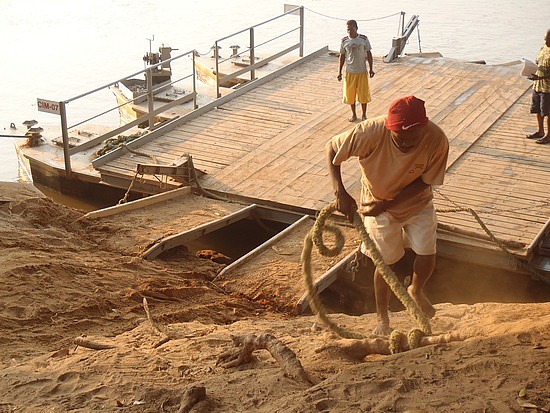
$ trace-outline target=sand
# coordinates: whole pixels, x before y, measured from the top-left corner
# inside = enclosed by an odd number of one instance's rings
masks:
[[[123,219],[82,219],[82,212],[57,204],[23,184],[0,184],[0,330],[0,412],[241,412],[497,412],[550,411],[550,304],[548,300],[536,303],[492,302],[468,304],[437,303],[432,326],[434,334],[454,333],[462,340],[431,345],[392,355],[370,354],[357,359],[347,349],[351,341],[338,338],[312,315],[296,316],[269,305],[265,297],[257,301],[233,288],[226,290],[213,280],[224,266],[181,251],[149,262],[139,256],[154,240],[176,231],[168,224],[154,225],[154,219],[128,222]],[[255,350],[251,362],[229,369],[216,362],[221,354],[234,348],[231,336],[269,333],[295,354],[309,380],[293,377],[267,350]],[[333,321],[367,337],[375,324],[375,315],[329,314]],[[219,215],[226,206],[207,200],[201,212],[177,217],[198,224],[210,215]],[[404,311],[391,313],[392,326],[405,332],[416,326]],[[98,350],[74,345],[77,336],[112,348]],[[152,320],[161,333],[153,327],[142,305],[146,297]],[[197,403],[185,404],[185,397],[195,394]],[[278,265],[273,272],[285,272]]]

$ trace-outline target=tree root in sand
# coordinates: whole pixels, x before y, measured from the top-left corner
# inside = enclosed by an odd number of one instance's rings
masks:
[[[147,300],[144,296],[143,301],[143,306],[147,316],[147,318],[153,330],[156,334],[160,336],[160,339],[156,342],[154,343],[153,347],[156,348],[164,344],[170,340],[170,337],[159,328],[154,321],[150,313]]]
[[[83,347],[96,350],[112,349],[118,347],[115,345],[101,343],[90,340],[84,337],[81,336],[74,339],[74,343],[75,345]]]
[[[188,413],[192,409],[194,405],[201,401],[206,399],[206,388],[202,386],[192,386],[187,390],[182,397],[180,406],[177,413]]]
[[[424,346],[447,343],[455,341],[464,341],[467,337],[459,332],[451,332],[435,336],[426,336],[420,337],[418,342],[414,345],[407,341],[406,336],[404,340],[397,336],[398,343],[394,343],[388,338],[380,338],[382,337],[362,339],[361,340],[353,339],[343,339],[336,343],[325,345],[314,350],[318,353],[329,350],[335,350],[343,353],[349,357],[356,360],[361,360],[370,354],[375,354],[388,355]]]
[[[158,327],[151,316],[147,301],[145,297],[143,299],[143,305],[149,322],[155,334],[159,335],[160,339],[153,344],[153,347],[156,348],[169,341],[171,338]],[[78,346],[96,350],[100,350],[116,348],[118,346],[93,341],[82,336],[75,338],[74,343]]]
[[[282,368],[286,375],[296,380],[311,384],[311,381],[294,352],[272,335],[267,333],[264,333],[257,336],[253,335],[231,336],[236,349],[231,349],[220,355],[216,364],[226,368],[236,367],[249,362],[253,359],[252,354],[254,350],[266,349],[271,354]]]

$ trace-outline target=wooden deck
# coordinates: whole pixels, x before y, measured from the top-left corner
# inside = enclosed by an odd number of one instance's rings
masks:
[[[436,207],[441,208],[460,206],[474,209],[497,238],[517,242],[516,254],[527,254],[529,246],[545,225],[550,215],[548,184],[550,169],[550,145],[538,145],[523,136],[536,127],[534,116],[529,114],[530,82],[519,76],[519,65],[487,66],[433,56],[408,56],[390,64],[383,63],[381,58],[375,58],[374,67],[376,75],[371,81],[372,101],[368,108],[368,117],[384,114],[393,99],[412,94],[426,101],[428,116],[447,133],[451,146],[446,183],[436,192]],[[206,173],[200,181],[204,188],[221,193],[238,195],[258,203],[271,202],[316,211],[334,199],[325,166],[324,147],[330,137],[354,126],[348,122],[349,107],[341,103],[342,84],[336,80],[338,57],[327,52],[220,105],[215,108],[170,130],[161,128],[156,132],[159,136],[137,148],[145,156],[126,152],[98,167],[103,180],[128,184],[135,174],[136,163],[151,163],[152,155],[161,163],[170,164],[186,153],[191,154],[196,168]],[[439,213],[440,223],[448,228],[456,227],[475,236],[484,237],[485,233],[468,212]],[[356,196],[359,190],[359,171],[355,161],[349,161],[342,168],[345,183]],[[180,185],[170,181],[168,187]]]

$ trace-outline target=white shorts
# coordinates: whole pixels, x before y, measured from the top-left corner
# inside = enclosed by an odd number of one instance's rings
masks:
[[[398,222],[389,213],[385,212],[375,217],[367,216],[364,217],[364,223],[367,231],[379,250],[386,265],[391,265],[397,262],[403,257],[405,248],[409,247],[418,255],[432,255],[436,253],[437,230],[437,219],[434,206],[431,202],[416,214],[404,222]],[[365,245],[361,245],[361,250],[365,255],[370,256]]]

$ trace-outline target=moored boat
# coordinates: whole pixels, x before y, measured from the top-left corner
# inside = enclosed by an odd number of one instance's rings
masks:
[[[63,184],[61,190],[72,190],[87,179],[98,186],[149,195],[191,185],[225,197],[314,214],[332,200],[332,190],[324,172],[324,145],[330,137],[351,127],[346,116],[349,109],[340,103],[341,85],[333,78],[338,59],[327,47],[299,58],[278,70],[254,79],[197,109],[159,124],[154,117],[166,110],[153,109],[152,102],[148,101],[149,112],[132,123],[69,147],[69,134],[63,134],[62,147],[45,150],[43,144],[33,148],[20,146],[19,150],[44,177],[48,167]],[[451,142],[449,177],[437,200],[442,208],[460,204],[483,211],[497,239],[503,239],[517,257],[526,262],[534,262],[542,256],[539,267],[547,265],[549,226],[545,169],[550,163],[549,154],[542,152],[533,157],[525,140],[514,136],[513,128],[530,128],[530,122],[520,110],[528,98],[530,82],[518,78],[515,65],[499,66],[481,65],[444,58],[436,54],[419,54],[408,56],[400,54],[391,64],[384,64],[385,57],[375,56],[377,74],[372,89],[375,100],[369,104],[369,117],[384,114],[389,101],[403,94],[417,94],[426,100],[430,117],[446,131]],[[439,234],[444,245],[440,250],[450,256],[461,256],[473,261],[481,256],[495,265],[510,266],[509,260],[469,216],[462,216],[463,212],[454,212],[441,220]],[[143,134],[97,158],[98,149],[107,139],[128,132],[146,120],[150,127]],[[351,182],[359,182],[358,177],[350,174],[345,177]],[[195,52],[184,53],[186,60],[194,60]],[[193,168],[205,173],[198,179]],[[497,87],[502,91],[498,96],[492,93]],[[242,69],[257,69],[252,64]],[[157,65],[146,68],[153,71]]]

